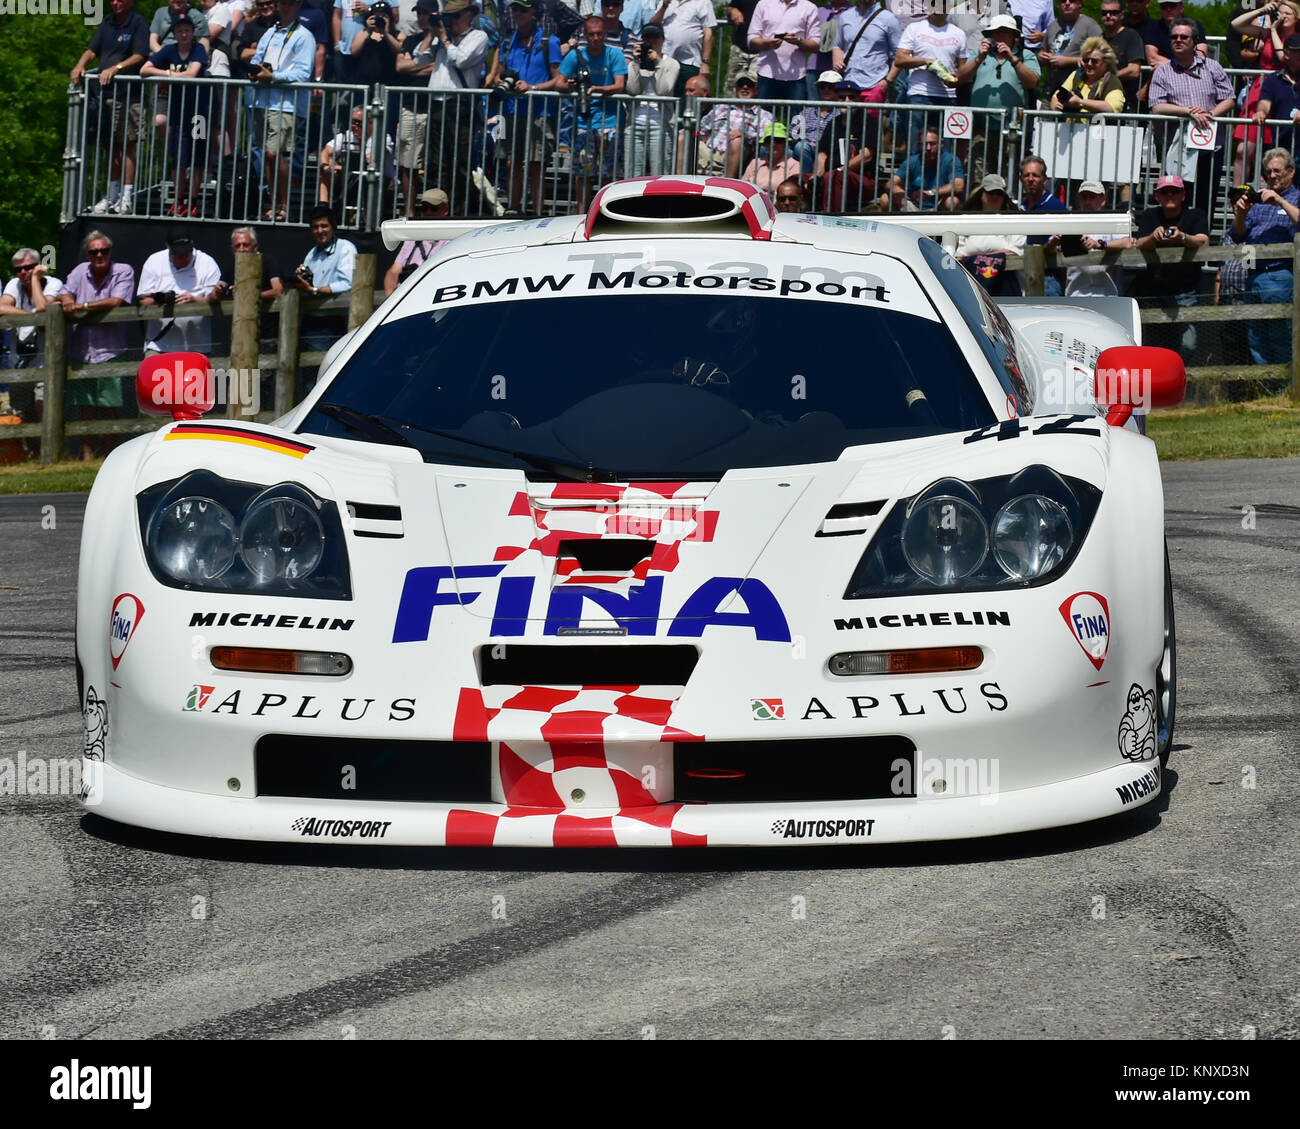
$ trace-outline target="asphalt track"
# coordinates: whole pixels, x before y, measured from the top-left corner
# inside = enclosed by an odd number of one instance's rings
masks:
[[[0,795],[0,1037],[443,1037],[874,1037],[1295,1038],[1300,1036],[1299,847],[1300,459],[1165,465],[1164,471],[1180,651],[1179,724],[1164,793],[1154,805],[1090,826],[990,840],[894,847],[656,853],[396,850],[226,843],[134,831],[85,814],[69,796]],[[82,733],[72,666],[74,595],[84,496],[0,497],[0,759],[77,757]]]

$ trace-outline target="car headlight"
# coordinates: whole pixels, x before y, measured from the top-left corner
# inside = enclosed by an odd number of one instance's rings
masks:
[[[229,569],[236,559],[236,532],[234,519],[227,508],[215,500],[202,496],[189,495],[157,508],[149,527],[147,542],[156,565],[171,578],[185,584],[200,584],[218,579]]]
[[[324,529],[309,495],[300,488],[289,486],[271,488],[254,500],[244,517],[239,532],[239,556],[258,585],[276,580],[304,580],[311,576],[321,562],[325,543]]]
[[[156,580],[177,588],[330,599],[351,599],[350,574],[342,525],[334,502],[319,498],[296,482],[270,486],[226,480],[208,471],[196,471],[178,480],[156,484],[137,495],[137,508],[144,539],[145,557]]]
[[[942,478],[911,498],[900,501],[888,515],[855,570],[844,596],[846,600],[941,590],[978,591],[1032,586],[1050,581],[1065,570],[1076,556],[1100,502],[1100,490],[1088,483],[1062,475],[1038,463],[1011,475],[967,482]]]

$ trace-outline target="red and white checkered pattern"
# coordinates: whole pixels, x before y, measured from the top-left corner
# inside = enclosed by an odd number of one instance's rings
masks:
[[[774,209],[768,196],[755,185],[745,181],[719,177],[687,176],[651,176],[615,182],[602,188],[593,200],[585,221],[584,237],[590,239],[596,223],[606,205],[624,199],[645,196],[700,195],[724,199],[734,203],[747,223],[752,239],[769,241],[775,217]],[[672,226],[672,219],[664,219],[662,226]],[[649,229],[652,224],[632,225]],[[689,229],[689,224],[682,224],[683,229]]]
[[[558,485],[544,497],[531,498],[522,491],[515,495],[508,516],[531,519],[530,540],[525,544],[503,545],[496,549],[494,561],[511,561],[532,550],[556,560],[554,584],[596,585],[621,590],[644,582],[649,574],[671,572],[679,565],[682,542],[712,542],[717,528],[719,512],[700,508],[713,483],[654,483],[619,485],[568,483]],[[599,539],[610,537],[639,538],[656,542],[651,555],[625,574],[595,574],[581,572],[576,559],[558,557],[561,541]],[[589,500],[591,505],[571,504]],[[664,505],[670,498],[676,504]]]

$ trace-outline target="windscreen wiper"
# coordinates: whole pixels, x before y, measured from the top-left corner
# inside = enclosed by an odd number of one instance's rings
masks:
[[[377,416],[364,414],[344,405],[330,402],[321,402],[314,406],[315,410],[343,424],[350,431],[389,445],[399,445],[419,450],[409,439]]]
[[[363,418],[394,433],[403,428],[412,430],[506,455],[520,460],[537,469],[576,481],[617,480],[617,474],[596,467],[590,463],[585,464],[543,456],[461,436],[453,432],[413,424],[391,417],[373,413]]]

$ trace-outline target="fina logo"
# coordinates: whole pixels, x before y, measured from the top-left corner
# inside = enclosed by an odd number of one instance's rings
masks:
[[[114,601],[110,621],[110,656],[113,669],[117,669],[128,644],[143,617],[145,609],[141,601],[133,594],[121,594]]]
[[[1097,670],[1102,669],[1108,650],[1110,635],[1110,626],[1108,604],[1105,598],[1098,593],[1081,592],[1068,597],[1060,606],[1059,610],[1067,625],[1087,657]]]

